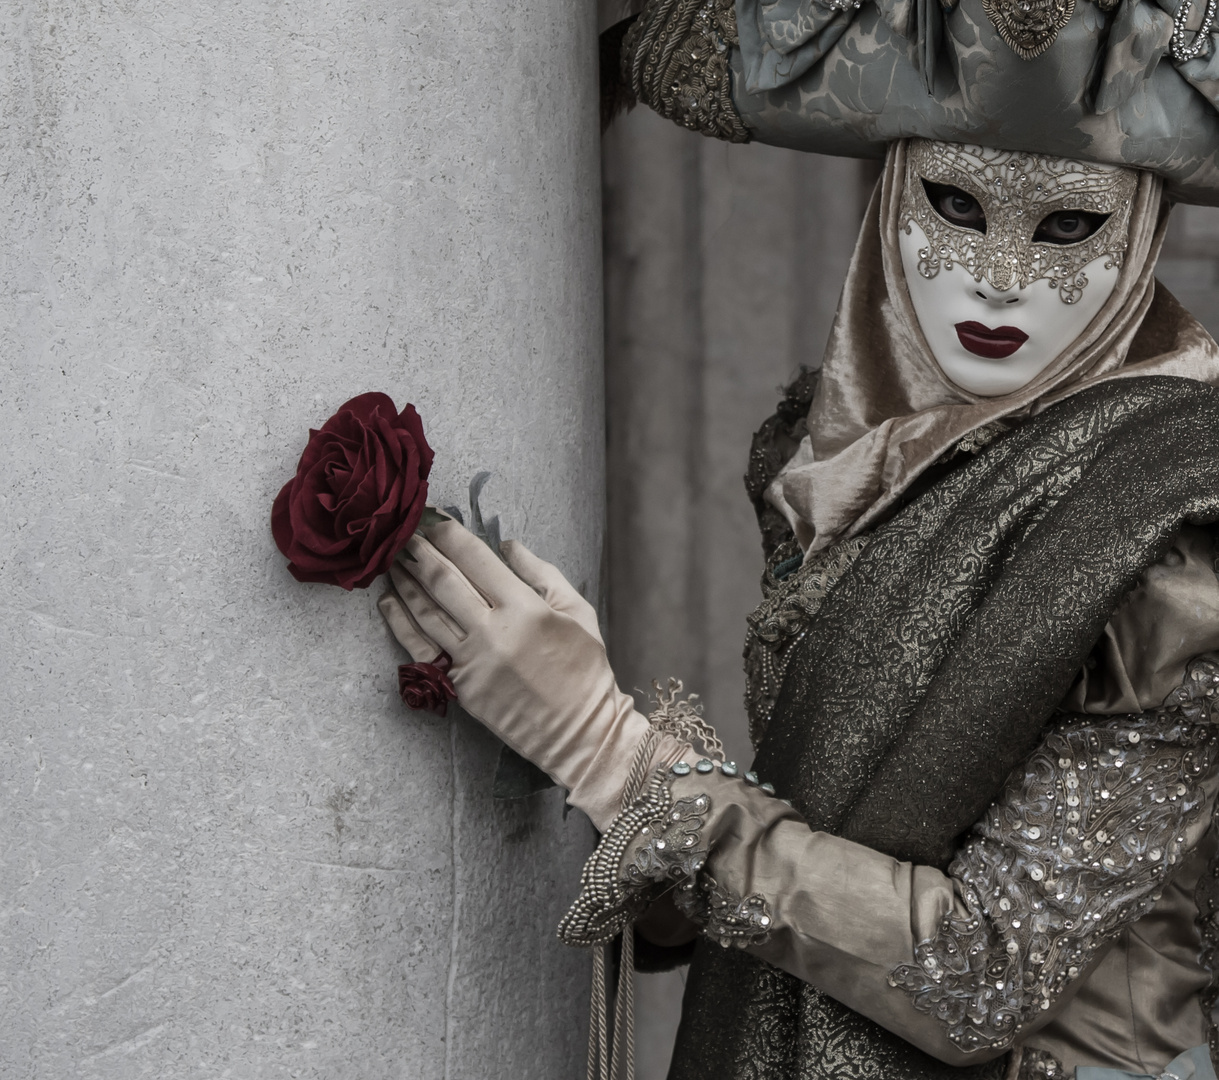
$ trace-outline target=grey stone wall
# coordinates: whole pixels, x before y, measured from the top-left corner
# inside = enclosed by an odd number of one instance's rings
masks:
[[[501,806],[489,798],[496,747],[468,718],[409,715],[395,697],[399,652],[375,614],[375,595],[293,582],[270,539],[269,508],[314,426],[351,395],[376,388],[419,407],[437,455],[432,491],[438,502],[459,502],[474,470],[495,470],[484,501],[518,535],[594,592],[600,571],[604,487],[595,10],[566,0],[515,0],[510,4],[371,0],[71,3],[19,0],[0,12],[0,99],[4,153],[0,309],[0,570],[5,618],[0,633],[0,1075],[6,1078],[258,1077],[569,1078],[581,1069],[587,958],[558,944],[552,931],[572,894],[592,832],[553,792]]]

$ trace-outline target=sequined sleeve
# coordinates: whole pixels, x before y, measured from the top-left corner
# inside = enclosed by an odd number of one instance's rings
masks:
[[[1052,1019],[1117,934],[1152,908],[1175,869],[1206,832],[1216,786],[1219,662],[1200,658],[1162,708],[1137,715],[1064,718],[1011,780],[963,846],[947,873],[894,860],[854,843],[808,829],[796,813],[762,787],[713,762],[681,763],[655,778],[645,795],[612,826],[586,870],[582,894],[561,932],[572,943],[606,940],[661,892],[672,889],[679,908],[708,936],[724,945],[746,948],[818,987],[951,1065],[997,1056]]]
[[[918,1010],[940,1021],[954,1044],[967,1052],[982,1047],[1004,1049],[1043,1021],[1122,928],[1148,913],[1176,868],[1208,827],[1214,788],[1216,693],[1219,688],[1219,663],[1199,659],[1163,708],[1135,716],[1079,719],[1058,725],[979,823],[950,868],[959,899],[933,934],[917,943],[913,962],[895,968],[889,983],[907,994]]]

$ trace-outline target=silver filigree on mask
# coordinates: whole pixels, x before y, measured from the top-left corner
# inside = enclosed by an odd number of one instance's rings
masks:
[[[1121,267],[1127,247],[1131,212],[1138,181],[1136,171],[1038,155],[917,139],[909,144],[900,213],[904,229],[909,235],[912,223],[919,224],[929,241],[919,252],[918,272],[928,279],[958,264],[979,283],[985,278],[1000,292],[1046,278],[1065,304],[1076,303],[1089,281],[1083,269],[1096,258],[1107,257],[1106,268]],[[933,209],[922,181],[955,186],[975,197],[985,213],[985,233],[950,223]],[[1035,229],[1049,215],[1064,209],[1110,215],[1096,233],[1074,244],[1034,242]]]

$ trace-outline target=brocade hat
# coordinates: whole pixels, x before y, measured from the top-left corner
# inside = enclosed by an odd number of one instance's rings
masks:
[[[1214,28],[1215,0],[1020,0],[735,0],[648,0],[622,41],[622,72],[635,97],[682,126],[734,142],[756,141],[819,153],[861,157],[882,157],[889,142],[915,136],[1152,170],[1164,179],[1170,199],[1219,206],[1219,31]]]

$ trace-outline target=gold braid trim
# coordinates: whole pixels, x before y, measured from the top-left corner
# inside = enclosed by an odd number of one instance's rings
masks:
[[[734,0],[650,0],[625,36],[622,52],[623,77],[637,98],[663,116],[696,132],[737,143],[748,142],[751,137],[732,102],[730,53],[738,43]]]

